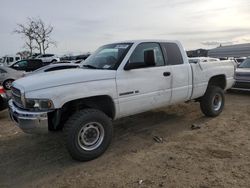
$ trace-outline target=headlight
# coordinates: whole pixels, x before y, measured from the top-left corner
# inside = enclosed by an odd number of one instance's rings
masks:
[[[26,99],[25,102],[25,107],[31,109],[47,110],[55,108],[54,107],[53,102],[51,100],[47,99]]]

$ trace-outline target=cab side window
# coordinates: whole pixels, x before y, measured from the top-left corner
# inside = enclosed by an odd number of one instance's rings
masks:
[[[184,63],[182,55],[180,49],[176,43],[163,43],[162,45],[165,53],[167,64],[168,65],[179,65]]]
[[[160,45],[157,43],[141,43],[136,47],[129,60],[129,64],[138,64],[138,68],[152,67],[159,66],[164,66],[165,64],[163,56]],[[150,64],[150,62],[145,62],[145,55],[148,56],[152,56],[149,58],[154,59],[155,62]],[[148,52],[153,52],[151,53],[146,53]]]

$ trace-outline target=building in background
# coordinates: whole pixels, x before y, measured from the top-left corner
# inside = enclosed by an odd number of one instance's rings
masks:
[[[245,43],[247,44],[241,44],[226,46],[222,46],[212,49],[208,51],[208,56],[211,57],[217,58],[234,57],[236,58],[241,57],[246,57],[250,56],[250,43]]]

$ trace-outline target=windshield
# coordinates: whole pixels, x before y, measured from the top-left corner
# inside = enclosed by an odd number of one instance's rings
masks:
[[[126,55],[132,44],[133,43],[114,43],[116,44],[111,44],[100,47],[94,54],[89,57],[83,62],[82,63],[82,67],[84,68],[97,69],[101,69],[116,70],[119,66],[123,59]]]
[[[241,63],[239,67],[240,68],[250,68],[250,59],[247,59]]]

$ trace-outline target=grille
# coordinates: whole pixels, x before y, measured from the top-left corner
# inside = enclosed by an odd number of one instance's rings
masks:
[[[250,82],[242,82],[236,81],[235,85],[233,86],[236,88],[250,89]]]
[[[236,80],[242,81],[240,80],[248,82],[250,81],[250,73],[246,72],[236,72]]]
[[[14,102],[17,106],[22,106],[21,93],[22,92],[18,89],[13,87],[11,88],[12,92],[11,90],[12,96],[12,98]]]

